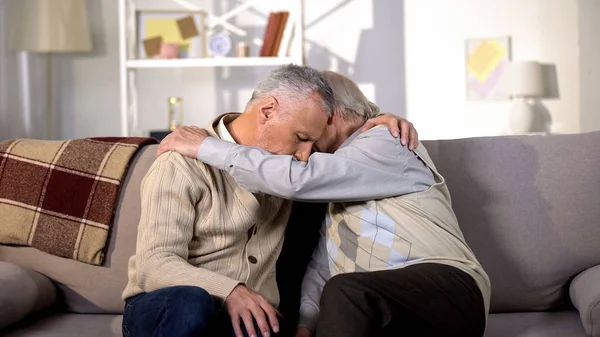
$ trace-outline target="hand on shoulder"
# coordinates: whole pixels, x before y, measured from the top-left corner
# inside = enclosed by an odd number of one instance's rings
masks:
[[[160,143],[157,152],[157,158],[164,153],[171,151],[177,152],[186,157],[197,159],[197,154],[201,144],[210,134],[204,129],[193,126],[183,126],[176,129],[164,138]]]
[[[418,134],[413,124],[406,119],[389,113],[385,113],[370,119],[363,125],[362,131],[364,132],[378,125],[384,125],[388,126],[389,130],[393,137],[398,138],[400,135],[400,141],[403,146],[408,145],[409,150],[413,150],[417,148],[419,143]]]

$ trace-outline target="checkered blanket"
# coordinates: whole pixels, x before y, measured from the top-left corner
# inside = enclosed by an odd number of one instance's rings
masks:
[[[49,141],[25,139],[10,140],[0,143],[0,244],[31,246],[47,253],[99,266],[103,263],[112,221],[120,191],[120,187],[131,158],[140,147],[157,142],[151,138],[129,138],[91,138],[61,141]]]

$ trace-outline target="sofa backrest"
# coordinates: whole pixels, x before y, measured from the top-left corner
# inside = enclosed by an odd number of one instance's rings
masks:
[[[453,206],[466,239],[490,277],[492,285],[491,312],[529,311],[553,309],[561,305],[568,293],[563,290],[573,276],[581,271],[600,263],[600,132],[583,134],[542,136],[497,137],[431,141],[423,142],[439,170],[447,180],[452,197]],[[121,294],[127,282],[127,265],[129,257],[134,254],[140,210],[139,190],[142,179],[155,159],[156,145],[144,147],[134,158],[123,185],[104,266],[95,266],[46,254],[33,248],[0,246],[0,260],[13,262],[45,274],[55,281],[62,292],[69,311],[81,313],[123,313]]]
[[[50,255],[29,247],[12,247],[0,245],[0,260],[9,261],[37,271],[51,278],[58,286],[63,296],[68,311],[79,313],[123,313],[124,303],[121,299],[121,294],[127,283],[127,266],[129,257],[135,253],[137,230],[140,214],[140,187],[141,181],[154,161],[158,145],[150,145],[141,149],[133,158],[122,187],[118,206],[111,231],[109,246],[104,265],[100,266],[95,266],[72,260]]]
[[[452,204],[466,239],[490,277],[492,289],[491,312],[535,311],[559,308],[569,295],[564,290],[572,277],[589,267],[600,264],[600,132],[580,134],[541,136],[519,136],[430,141],[423,142],[439,170],[446,179],[452,196]]]

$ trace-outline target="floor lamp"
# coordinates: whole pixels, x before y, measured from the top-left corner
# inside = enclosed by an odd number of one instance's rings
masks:
[[[11,29],[11,38],[9,43],[11,50],[39,53],[46,53],[47,57],[46,98],[46,139],[53,139],[52,129],[53,109],[52,57],[54,53],[79,52],[92,51],[92,45],[89,26],[88,25],[86,0],[20,0],[14,2],[15,10],[12,16]]]

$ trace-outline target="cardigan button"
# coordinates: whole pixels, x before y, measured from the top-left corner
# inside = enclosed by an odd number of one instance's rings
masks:
[[[252,256],[249,256],[248,259],[250,263],[255,264],[258,262],[256,257]]]

